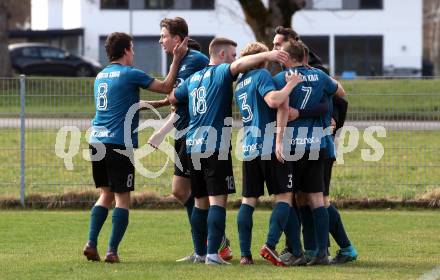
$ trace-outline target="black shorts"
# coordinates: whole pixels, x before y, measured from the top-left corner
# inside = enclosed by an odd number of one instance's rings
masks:
[[[134,191],[135,175],[135,170],[133,165],[128,156],[119,153],[114,149],[127,150],[123,145],[105,144],[105,157],[98,161],[92,161],[92,167],[93,177],[96,188],[105,187],[109,187],[111,192],[120,193]],[[91,155],[95,155],[97,151],[96,148],[91,145],[89,145]],[[130,154],[133,155],[133,151],[131,148]]]
[[[243,187],[242,192],[242,197],[259,197],[264,195],[264,183],[265,181],[269,195],[287,193],[293,190],[292,166],[290,162],[280,163],[273,153],[270,160],[262,160],[260,156],[250,161],[243,161],[242,166],[243,173],[242,184]]]
[[[298,191],[306,193],[315,193],[324,192],[324,163],[325,159],[321,156],[316,160],[309,160],[309,151],[306,151],[303,157],[296,161],[292,161],[293,175],[294,188]]]
[[[200,169],[196,169],[193,163],[192,159],[199,160],[198,155],[188,154],[187,158],[190,171],[191,186],[193,197],[199,198],[209,196],[225,195],[235,193],[235,186],[231,155],[229,152],[227,160],[218,160],[218,151],[209,157],[200,159]]]
[[[333,158],[328,158],[324,160],[324,196],[329,196],[329,191],[331,178],[333,163],[334,165],[335,159]]]
[[[188,165],[186,149],[186,139],[187,138],[183,137],[178,139],[177,140],[176,138],[174,147],[179,160],[182,165],[182,171],[174,162],[174,175],[177,176],[188,178],[190,178],[190,171]]]

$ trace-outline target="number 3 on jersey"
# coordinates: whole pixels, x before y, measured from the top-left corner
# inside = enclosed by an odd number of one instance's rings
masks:
[[[207,106],[205,97],[206,91],[204,86],[202,86],[202,87],[194,89],[191,93],[192,101],[193,114],[195,115],[200,114],[204,114],[207,110]]]
[[[248,122],[252,120],[253,116],[251,108],[247,103],[246,105],[247,93],[245,92],[238,97],[241,102],[242,118],[243,122]]]
[[[98,90],[96,104],[97,104],[96,106],[97,110],[102,111],[106,110],[107,108],[107,95],[108,87],[107,83],[100,83],[98,86]]]

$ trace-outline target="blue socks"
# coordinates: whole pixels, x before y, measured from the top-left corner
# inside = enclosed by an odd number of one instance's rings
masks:
[[[350,240],[349,239],[346,233],[339,213],[337,209],[332,205],[331,205],[327,208],[329,219],[329,231],[340,248],[347,248],[347,247],[351,246]]]
[[[189,222],[191,223],[191,219],[192,213],[194,206],[194,197],[191,195],[185,203],[184,206],[186,209],[188,217]]]
[[[206,244],[208,232],[207,222],[208,214],[209,210],[201,209],[194,206],[191,217],[191,222],[192,234],[194,246],[195,253],[200,256],[206,255],[207,251],[207,244]]]
[[[242,257],[252,257],[251,250],[252,232],[253,222],[253,218],[252,216],[255,208],[247,204],[242,203],[239,210],[237,218],[238,231],[241,254]]]
[[[129,211],[128,209],[120,208],[114,208],[112,218],[112,229],[111,236],[109,242],[109,251],[111,251],[117,253],[118,247],[125,233],[129,220]]]
[[[225,234],[225,230],[226,224],[225,226],[226,216],[226,209],[220,206],[216,205],[210,206],[207,220],[208,230],[208,254],[217,254],[223,238]]]
[[[272,212],[269,223],[269,232],[267,238],[266,245],[270,248],[274,250],[286,226],[289,217],[290,211],[290,207],[288,203],[282,202],[277,202]]]
[[[100,231],[108,215],[108,208],[101,206],[96,205],[92,208],[91,213],[90,223],[89,236],[89,240],[92,244],[91,245],[97,246],[97,242]]]
[[[299,209],[302,226],[303,239],[304,243],[304,249],[307,251],[314,251],[316,248],[315,235],[315,231],[312,212],[309,206],[301,206]]]
[[[316,208],[312,211],[313,215],[313,219],[315,231],[316,244],[317,248],[317,256],[319,257],[327,255],[328,238],[329,232],[329,215],[326,208],[324,206]]]
[[[294,207],[290,207],[290,211],[287,223],[284,229],[284,232],[286,236],[286,243],[287,247],[292,254],[297,257],[301,255],[302,253],[302,247],[300,239],[300,225],[299,221],[298,216]]]

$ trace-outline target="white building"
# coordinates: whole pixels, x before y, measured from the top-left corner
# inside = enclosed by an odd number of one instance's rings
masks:
[[[158,45],[159,23],[162,18],[180,16],[187,20],[191,36],[200,42],[206,48],[213,36],[225,36],[237,41],[239,49],[249,42],[255,40],[252,32],[245,22],[241,8],[237,0],[60,0],[32,0],[32,28],[36,30],[84,28],[84,54],[106,64],[104,45],[105,38],[110,32],[121,31],[134,35],[137,66],[149,72],[164,73],[167,67],[167,58]],[[384,69],[389,67],[420,70],[422,59],[422,0],[308,0],[307,7],[293,16],[293,26],[307,44],[319,54],[334,74],[340,74],[345,71],[354,71],[359,75],[382,74]]]

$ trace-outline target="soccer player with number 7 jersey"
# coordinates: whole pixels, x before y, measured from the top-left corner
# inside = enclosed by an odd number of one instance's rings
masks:
[[[91,211],[89,234],[88,240],[82,252],[88,260],[99,261],[100,257],[97,249],[99,233],[108,215],[109,210],[114,200],[116,204],[112,214],[112,229],[105,261],[111,263],[119,262],[118,247],[128,226],[129,218],[130,192],[134,190],[134,183],[133,148],[138,148],[138,136],[136,131],[139,121],[139,89],[143,88],[156,92],[167,93],[172,90],[179,63],[187,51],[187,38],[173,49],[173,61],[166,79],[162,81],[152,78],[144,72],[133,67],[134,60],[133,39],[129,34],[116,32],[109,35],[106,40],[105,47],[110,64],[103,69],[96,77],[94,87],[94,94],[96,115],[93,120],[89,143],[91,152],[93,177],[96,188],[100,189],[100,196]],[[125,123],[131,123],[131,127],[125,127]]]
[[[267,239],[260,251],[261,256],[276,266],[284,266],[275,249],[278,242],[288,220],[296,218],[296,230],[299,231],[299,224],[297,216],[292,207],[292,172],[290,163],[278,161],[275,155],[276,109],[282,104],[289,100],[289,96],[293,89],[301,80],[300,76],[286,73],[286,85],[278,91],[275,86],[273,79],[268,70],[264,69],[268,63],[265,62],[243,74],[237,82],[235,90],[235,99],[243,119],[243,161],[242,165],[243,175],[243,184],[242,203],[238,215],[237,221],[241,252],[240,264],[245,265],[253,264],[251,245],[253,221],[252,217],[258,198],[264,194],[264,183],[266,183],[269,195],[275,195],[275,205],[270,218]],[[267,51],[269,50],[264,44],[256,42],[247,45],[241,52],[242,57]],[[291,265],[298,265],[306,263],[302,251],[301,244],[298,239],[296,246],[298,253],[296,258]]]
[[[312,209],[312,216],[316,241],[316,250],[308,265],[329,264],[327,250],[329,227],[329,216],[324,204],[324,160],[327,156],[327,143],[324,130],[325,123],[323,117],[316,117],[302,118],[288,123],[283,143],[281,132],[277,137],[277,145],[276,152],[279,159],[284,157],[292,162],[294,177],[294,187],[299,191],[298,202],[300,208],[308,206]],[[288,102],[279,108],[277,120],[280,127],[284,127],[287,121],[289,106],[296,109],[307,109],[317,105],[325,97],[331,98],[334,94],[343,95],[343,88],[339,86],[337,82],[320,70],[303,65],[305,51],[302,43],[294,40],[289,40],[282,45],[282,49],[289,53],[290,60],[286,63],[287,71],[300,72],[304,80],[295,89]],[[283,87],[285,83],[283,79],[284,71],[274,77],[278,89]]]

